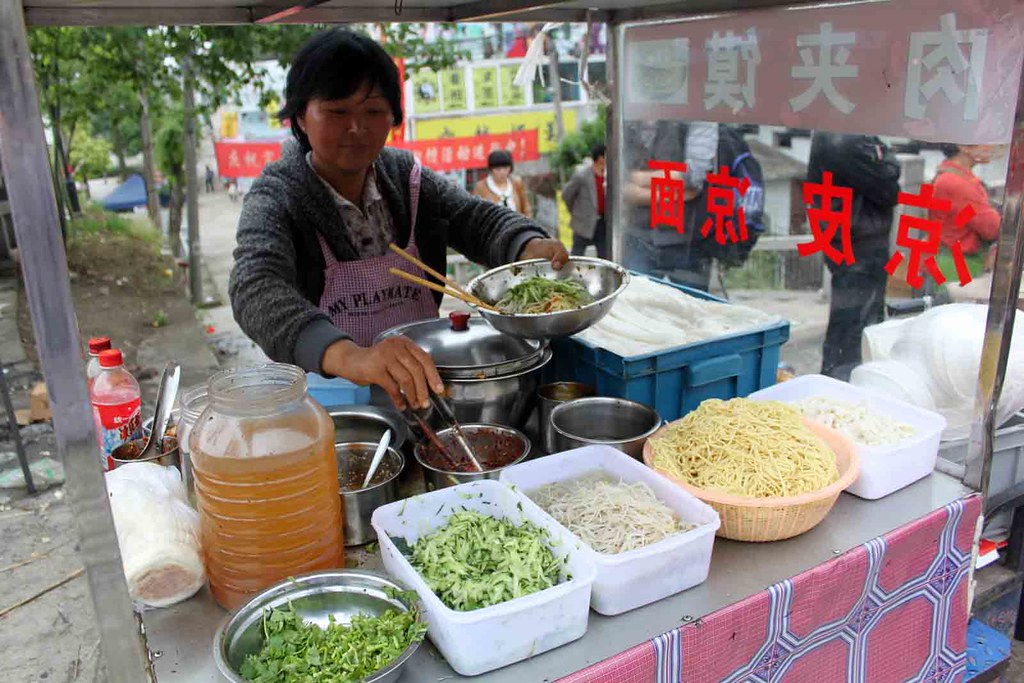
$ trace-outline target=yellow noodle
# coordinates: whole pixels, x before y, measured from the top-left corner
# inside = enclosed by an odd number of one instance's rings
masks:
[[[763,498],[791,496],[818,490],[836,481],[839,475],[834,454],[824,441],[806,427],[798,411],[780,402],[758,401],[739,398],[727,401],[708,399],[695,410],[651,440],[655,468],[703,490],[740,496]]]

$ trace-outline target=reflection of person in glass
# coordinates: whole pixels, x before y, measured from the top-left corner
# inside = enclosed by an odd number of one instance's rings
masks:
[[[887,276],[884,267],[889,257],[890,233],[899,192],[900,166],[892,153],[878,137],[814,132],[807,175],[810,183],[821,183],[824,171],[833,173],[833,184],[853,189],[850,235],[855,263],[838,265],[829,258],[825,261],[832,274],[830,312],[823,352],[822,374],[848,381],[852,369],[861,363],[861,341],[864,327],[883,320]],[[841,231],[837,231],[832,245],[841,251]],[[837,200],[833,209],[841,209]]]
[[[590,161],[583,164],[576,170],[562,191],[562,197],[570,213],[573,236],[572,256],[584,256],[587,246],[595,245],[599,258],[608,259],[605,214],[605,195],[606,145],[597,143],[591,150]]]
[[[998,236],[1000,224],[1000,213],[990,205],[987,190],[982,181],[972,172],[976,165],[989,163],[993,157],[993,147],[989,145],[968,145],[944,144],[941,149],[946,158],[940,165],[933,182],[935,199],[951,201],[950,211],[929,211],[929,218],[942,222],[941,242],[943,247],[937,258],[938,265],[948,280],[956,280],[956,269],[950,249],[955,243],[959,242],[971,275],[976,277],[982,273],[985,259],[983,243],[995,240]],[[962,227],[956,223],[956,218],[968,205],[973,211],[973,215]]]
[[[714,123],[662,121],[655,124],[637,122],[626,125],[624,148],[628,173],[623,195],[627,207],[623,265],[628,268],[649,274],[668,278],[675,282],[703,290],[708,290],[710,275],[710,260],[698,248],[700,226],[706,213],[704,187],[707,174],[713,168],[718,142],[718,125]],[[651,180],[656,176],[662,176],[663,172],[649,170],[648,161],[686,162],[686,173],[672,175],[685,183],[684,227],[682,233],[672,226],[651,227]]]

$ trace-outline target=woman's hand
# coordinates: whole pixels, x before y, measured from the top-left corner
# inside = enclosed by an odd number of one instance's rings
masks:
[[[549,260],[555,270],[559,270],[569,261],[569,254],[566,248],[559,240],[555,239],[536,238],[528,241],[524,246],[519,255],[519,260],[538,259],[542,259]]]
[[[436,393],[444,392],[444,385],[429,354],[405,337],[399,336],[386,339],[370,347],[361,347],[350,340],[337,341],[326,349],[322,365],[324,371],[330,375],[342,377],[359,385],[375,384],[384,389],[399,410],[404,410],[407,406],[421,409],[430,407],[430,388]]]

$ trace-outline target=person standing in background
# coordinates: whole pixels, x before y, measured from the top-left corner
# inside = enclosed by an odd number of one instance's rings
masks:
[[[831,273],[830,311],[823,351],[822,374],[846,381],[854,368],[862,362],[861,344],[864,327],[883,320],[887,274],[884,268],[889,258],[890,234],[899,193],[900,165],[889,149],[877,136],[849,135],[815,132],[812,138],[807,181],[821,184],[824,172],[832,172],[834,185],[851,188],[853,192],[850,237],[855,263],[839,265],[827,257],[825,262]],[[840,231],[836,231],[833,246],[842,251]],[[839,199],[833,209],[840,210]]]
[[[206,164],[205,171],[205,187],[207,193],[211,193],[215,191],[214,180],[214,173],[210,166]]]
[[[623,193],[624,202],[630,207],[627,213],[623,265],[627,268],[660,277],[667,277],[677,283],[706,291],[710,283],[710,259],[697,247],[702,221],[707,212],[702,205],[706,203],[705,184],[707,174],[714,168],[718,145],[719,128],[717,123],[702,122],[661,121],[655,124],[637,123],[626,126],[625,137],[626,168],[631,169]],[[682,234],[671,226],[660,226],[651,230],[651,182],[653,177],[663,175],[662,171],[649,170],[648,161],[686,162],[687,167],[680,180],[684,181],[685,223]]]
[[[474,188],[474,194],[484,199],[518,212],[527,218],[532,218],[532,211],[526,193],[523,181],[519,178],[512,175],[514,164],[511,153],[504,150],[495,150],[488,155],[488,176],[477,183]]]
[[[987,190],[982,182],[972,171],[976,165],[990,163],[993,157],[993,147],[989,145],[970,145],[942,144],[941,149],[946,158],[940,165],[933,182],[935,199],[948,200],[952,205],[949,211],[929,210],[929,218],[942,222],[941,242],[943,247],[937,258],[940,269],[949,280],[956,280],[956,267],[950,250],[954,244],[959,243],[969,270],[974,278],[984,271],[985,262],[984,243],[997,240],[1000,226],[1000,213],[990,205]],[[955,221],[957,215],[968,206],[972,207],[974,214],[962,228]]]
[[[598,258],[608,259],[605,213],[605,192],[606,148],[604,144],[597,144],[591,150],[590,161],[583,164],[576,170],[563,190],[562,197],[571,214],[571,226],[573,234],[572,255],[583,256],[588,246],[592,245],[596,247]]]

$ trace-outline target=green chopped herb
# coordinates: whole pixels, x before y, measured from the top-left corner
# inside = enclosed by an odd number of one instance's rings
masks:
[[[496,305],[504,314],[539,314],[578,309],[594,301],[586,288],[579,282],[565,279],[555,280],[542,277],[531,277],[509,289]]]
[[[412,563],[428,585],[449,608],[459,611],[469,611],[497,604],[543,590],[559,583],[562,564],[549,548],[550,537],[547,531],[526,520],[518,526],[507,520],[495,518],[471,511],[453,513],[445,526],[417,541],[412,547]]]
[[[305,622],[289,607],[266,610],[262,620],[264,643],[259,653],[247,656],[239,671],[243,678],[253,683],[355,683],[390,664],[412,643],[422,641],[427,629],[416,608],[406,611],[390,609],[378,616],[356,614],[347,625],[336,624],[333,615],[326,629]],[[395,596],[405,595],[396,591]]]

